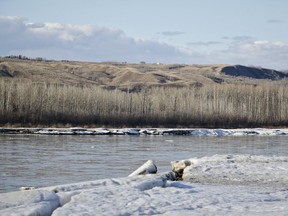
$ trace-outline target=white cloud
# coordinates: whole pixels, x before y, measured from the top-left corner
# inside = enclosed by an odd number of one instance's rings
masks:
[[[10,36],[12,36],[20,33],[24,31],[25,31],[24,19],[17,17],[11,17],[13,16],[5,17],[1,17],[0,15],[0,30],[1,28],[0,35],[1,37]]]
[[[138,62],[142,61],[151,62],[174,63],[200,64],[215,63],[253,65],[277,69],[288,69],[288,43],[284,41],[271,41],[263,39],[258,39],[248,36],[224,37],[222,41],[208,41],[192,43],[186,47],[171,45],[157,41],[136,39],[128,36],[122,31],[118,29],[99,27],[88,25],[78,25],[54,23],[31,23],[24,19],[17,17],[0,17],[0,56],[11,55],[24,55],[30,57],[41,57],[49,59],[62,59],[92,61],[117,61]],[[180,32],[169,32],[170,35],[183,34]]]
[[[104,28],[87,25],[77,25],[54,23],[29,23],[25,20],[18,17],[0,17],[0,29],[7,29],[0,34],[0,44],[1,48],[0,55],[21,54],[30,57],[36,57],[40,56],[45,58],[54,59],[62,59],[98,61],[119,61],[138,62],[143,60],[149,62],[169,62],[173,63],[178,61],[180,57],[185,58],[186,54],[173,46],[167,44],[149,40],[139,40],[126,36],[124,32],[118,29]]]
[[[192,46],[207,46],[218,45],[222,43],[218,41],[208,41],[202,42],[204,41],[199,41],[197,42],[191,42],[187,43],[187,45]]]
[[[160,34],[166,36],[177,36],[185,34],[185,32],[177,31],[165,31],[163,32],[159,32],[156,34]]]
[[[232,64],[239,64],[239,63],[247,65],[252,65],[266,67],[276,69],[288,69],[288,63],[287,61],[288,57],[288,43],[281,41],[272,41],[252,39],[248,39],[246,40],[234,40],[230,42],[228,48],[221,50],[217,50],[212,53],[216,60],[223,62],[228,62]]]
[[[285,21],[277,19],[271,19],[267,20],[267,23],[270,24],[274,24],[285,23]]]

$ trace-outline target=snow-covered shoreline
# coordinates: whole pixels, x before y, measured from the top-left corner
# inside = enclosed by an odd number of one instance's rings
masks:
[[[0,134],[25,134],[48,135],[175,135],[198,136],[249,136],[254,135],[265,136],[269,136],[288,135],[288,128],[279,128],[275,129],[265,128],[255,128],[233,129],[223,129],[191,128],[182,128],[178,129],[172,128],[123,128],[119,129],[95,128],[87,128],[75,127],[73,128],[0,128]]]
[[[288,215],[288,156],[272,156],[230,155],[215,155],[210,157],[192,158],[184,161],[189,161],[183,173],[183,181],[171,181],[167,173],[151,174],[118,178],[104,179],[93,181],[47,187],[32,190],[12,192],[0,194],[0,215],[93,215],[200,215]]]

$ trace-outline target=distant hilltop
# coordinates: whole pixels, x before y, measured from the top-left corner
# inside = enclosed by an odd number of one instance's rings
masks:
[[[21,58],[11,57],[0,58],[0,79],[9,79],[25,81],[30,81],[38,83],[43,83],[84,86],[97,85],[102,86],[108,89],[113,89],[117,88],[123,90],[138,91],[146,87],[157,86],[177,87],[194,86],[202,87],[200,86],[216,83],[243,83],[256,84],[263,81],[280,80],[288,77],[287,71],[279,71],[257,67],[250,67],[239,65],[224,65],[222,64],[206,65],[166,64],[147,64],[142,62],[138,64],[130,64],[125,62],[121,63],[113,62],[104,62],[100,63],[90,62],[66,61],[60,61],[46,60],[42,58],[30,59],[21,56]]]
[[[288,73],[277,71],[272,69],[268,69],[257,67],[248,67],[240,65],[237,65],[233,66],[227,66],[222,68],[221,71],[223,73],[227,75],[234,76],[238,76],[247,77],[255,79],[266,79],[277,80],[288,77]]]

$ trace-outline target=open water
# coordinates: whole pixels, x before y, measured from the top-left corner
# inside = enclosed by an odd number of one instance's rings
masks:
[[[160,172],[170,171],[170,161],[186,159],[193,157],[211,156],[217,154],[233,154],[272,155],[283,156],[288,155],[288,140],[287,136],[271,136],[209,137],[177,136],[86,136],[76,136],[26,135],[0,135],[0,193],[17,190],[23,186],[33,186],[40,187],[84,181],[115,177],[123,177],[128,175],[149,159],[153,159]]]

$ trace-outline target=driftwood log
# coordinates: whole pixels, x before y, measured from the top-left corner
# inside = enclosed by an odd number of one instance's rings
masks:
[[[153,161],[151,160],[149,160],[146,162],[136,170],[128,176],[146,175],[144,174],[156,174],[157,172],[157,168]]]

